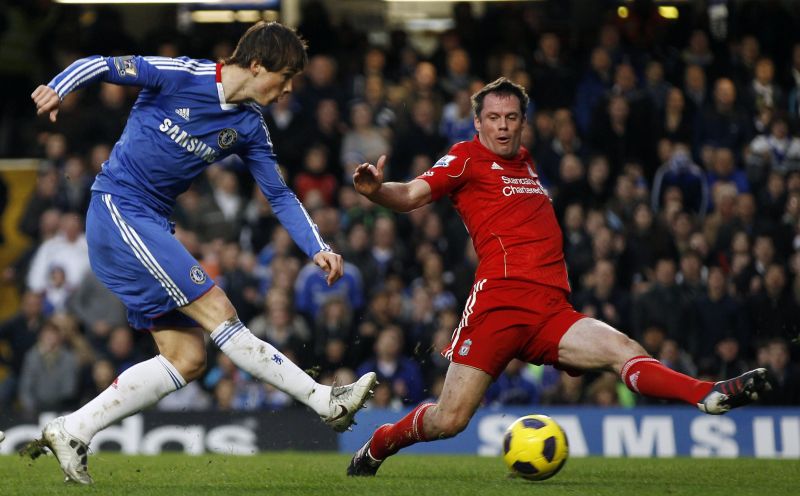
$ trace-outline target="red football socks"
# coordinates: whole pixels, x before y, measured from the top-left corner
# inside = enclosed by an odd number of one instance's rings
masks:
[[[429,408],[435,405],[432,403],[426,403],[418,406],[404,417],[394,424],[386,424],[378,428],[373,435],[370,445],[369,452],[372,457],[377,460],[382,460],[396,453],[401,449],[419,442],[429,441],[425,436],[423,425],[424,412]]]
[[[693,405],[697,404],[709,393],[713,386],[713,382],[701,381],[671,370],[654,358],[646,356],[638,356],[632,358],[625,363],[620,374],[623,381],[629,389],[641,395],[663,399],[678,399]]]

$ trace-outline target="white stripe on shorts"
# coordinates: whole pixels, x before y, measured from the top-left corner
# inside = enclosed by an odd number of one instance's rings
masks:
[[[113,220],[117,226],[125,243],[128,244],[137,258],[150,273],[161,285],[175,302],[179,306],[183,306],[189,303],[187,298],[164,270],[158,263],[134,229],[125,221],[113,203],[109,194],[103,194],[103,200],[109,210]]]
[[[469,318],[474,311],[474,307],[477,297],[477,293],[482,290],[487,280],[486,279],[482,279],[474,284],[472,293],[470,295],[466,303],[459,325],[453,333],[450,349],[444,357],[451,360],[455,348],[459,339],[461,330],[469,324]]]

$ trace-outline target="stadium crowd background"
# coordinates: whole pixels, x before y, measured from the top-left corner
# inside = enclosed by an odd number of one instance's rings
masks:
[[[729,1],[727,19],[710,18],[703,2],[681,6],[681,20],[665,20],[650,2],[634,2],[623,19],[612,1],[592,30],[570,28],[563,1],[489,6],[479,19],[467,4],[454,5],[454,28],[442,33],[432,54],[419,53],[402,30],[390,31],[386,46],[371,45],[366,34],[345,20],[334,24],[321,3],[306,2],[299,31],[309,42],[310,64],[294,82],[294,94],[263,110],[284,175],[334,249],[346,258],[345,277],[328,289],[320,272],[296,249],[241,163],[212,165],[179,200],[174,215],[177,235],[228,295],[251,330],[327,381],[347,382],[370,369],[382,379],[372,404],[378,408],[410,405],[438,394],[448,362],[437,353],[449,340],[470,289],[476,261],[465,229],[447,201],[398,216],[356,195],[349,180],[354,165],[389,154],[388,178],[405,181],[428,169],[453,143],[474,137],[469,96],[486,82],[503,75],[526,87],[532,97],[523,143],[532,153],[561,223],[575,307],[639,339],[650,353],[675,370],[713,380],[738,375],[754,365],[768,367],[779,383],[768,404],[800,404],[800,169],[800,37],[800,9],[777,2]],[[5,91],[0,136],[3,157],[40,157],[37,183],[17,227],[34,241],[33,247],[2,273],[3,282],[18,286],[20,311],[0,325],[0,410],[27,413],[74,408],[108,386],[119,372],[154,353],[148,334],[128,328],[123,306],[92,276],[82,231],[91,182],[124,126],[137,89],[103,84],[67,96],[55,124],[36,118],[28,94],[76,58],[87,55],[153,54],[218,59],[228,54],[244,25],[216,26],[184,37],[172,29],[174,19],[158,19],[143,43],[128,34],[115,10],[57,9],[45,2],[14,2],[0,17],[0,36],[28,32],[14,53],[4,41],[0,56]],[[554,369],[514,362],[488,392],[486,403],[632,405],[639,403],[611,373],[573,378]],[[252,410],[282,408],[291,402],[285,394],[257,383],[212,346],[205,378],[162,400],[162,410]]]

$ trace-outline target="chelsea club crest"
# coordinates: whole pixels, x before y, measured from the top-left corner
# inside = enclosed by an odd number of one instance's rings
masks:
[[[232,128],[226,128],[219,132],[218,139],[218,144],[220,148],[225,149],[229,148],[234,145],[238,138],[238,135],[236,130]]]
[[[205,273],[199,266],[195,265],[190,270],[190,277],[192,281],[196,284],[202,284],[206,281],[206,277],[207,277]]]

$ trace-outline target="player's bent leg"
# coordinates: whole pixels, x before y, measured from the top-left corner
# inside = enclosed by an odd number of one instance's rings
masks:
[[[480,404],[493,378],[485,372],[468,366],[450,363],[440,399],[437,403],[426,403],[418,406],[395,424],[386,424],[378,428],[369,439],[354,455],[347,470],[349,476],[373,476],[385,459],[405,447],[421,442],[452,437],[464,430]]]
[[[184,386],[187,382],[179,369],[162,354],[130,367],[117,377],[111,386],[78,410],[69,415],[57,418],[45,425],[41,439],[35,440],[23,449],[23,453],[35,458],[42,454],[45,446],[55,454],[67,480],[90,485],[93,481],[88,472],[88,445],[96,433],[110,425],[154,404],[170,393]],[[183,330],[179,331],[158,331],[154,334],[160,348],[170,349],[178,356],[176,350],[186,349],[186,356],[194,356],[200,353],[205,354],[201,330]],[[196,359],[191,367],[184,366],[184,370],[193,374],[198,371]],[[170,338],[157,339],[162,334]],[[168,341],[169,347],[162,344]]]
[[[480,405],[487,389],[492,381],[492,377],[484,371],[455,363],[451,363],[448,369],[441,395],[437,403],[425,413],[423,420],[423,431],[426,439],[442,439],[453,437],[465,429],[477,409]]]
[[[626,362],[633,357],[647,355],[646,351],[635,341],[604,322],[591,318],[582,318],[576,322],[568,329],[559,342],[558,351],[558,361],[560,365],[579,370],[605,370],[619,373]]]
[[[339,433],[351,426],[356,414],[370,396],[378,378],[374,373],[367,373],[351,385],[332,387],[319,384],[272,345],[255,337],[238,318],[232,305],[223,291],[218,287],[214,287],[196,300],[178,309],[183,313],[196,321],[208,332],[215,343],[236,365],[259,379],[280,389],[311,408],[330,426]]]
[[[654,358],[650,357],[640,345],[612,327],[596,319],[584,318],[572,325],[559,342],[559,364],[572,368],[585,370],[594,369],[610,370],[618,373],[628,388],[638,394],[661,399],[680,400],[697,406],[706,413],[720,414],[758,399],[760,393],[770,388],[764,369],[757,369],[736,378],[716,383],[701,381],[669,369]]]
[[[199,378],[206,370],[206,353],[203,329],[194,329],[162,329],[154,330],[151,334],[160,353],[164,357],[174,366],[187,383]]]

